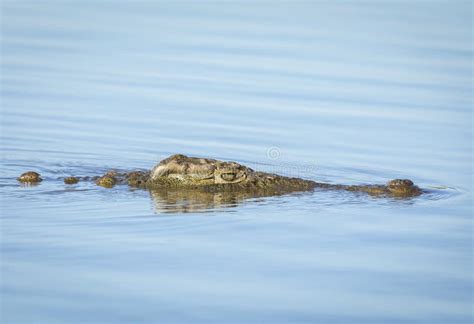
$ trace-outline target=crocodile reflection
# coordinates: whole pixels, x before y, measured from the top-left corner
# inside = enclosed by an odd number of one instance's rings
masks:
[[[187,213],[208,212],[213,210],[236,207],[252,199],[288,194],[288,192],[284,192],[264,190],[256,190],[249,192],[240,192],[236,191],[222,192],[210,192],[194,190],[167,190],[151,189],[149,192],[153,202],[156,213]]]

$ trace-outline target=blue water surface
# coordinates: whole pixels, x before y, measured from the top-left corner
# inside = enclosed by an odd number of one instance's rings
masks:
[[[324,323],[471,323],[473,318],[472,123],[472,3],[467,1],[364,2],[330,1],[189,2],[181,1],[3,1],[1,5],[1,235],[0,322],[5,323],[174,323],[178,322],[257,323],[301,322]],[[321,191],[239,200],[232,203],[188,197],[174,198],[122,186],[106,189],[84,181],[72,186],[63,184],[61,177],[97,175],[109,169],[150,169],[160,160],[174,153],[236,161],[258,170],[332,183],[383,183],[394,178],[409,178],[429,193],[413,199],[400,200],[333,191]],[[46,180],[36,186],[20,186],[15,178],[26,170],[38,170]]]

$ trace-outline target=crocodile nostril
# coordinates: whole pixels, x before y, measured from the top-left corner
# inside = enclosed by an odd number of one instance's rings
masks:
[[[226,181],[231,181],[235,180],[236,176],[236,174],[234,173],[223,173],[222,175],[221,173],[221,178]]]

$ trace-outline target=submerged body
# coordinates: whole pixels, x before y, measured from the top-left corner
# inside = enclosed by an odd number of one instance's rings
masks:
[[[212,193],[223,192],[238,192],[260,196],[268,196],[300,191],[307,191],[316,189],[343,190],[355,192],[361,192],[376,196],[413,197],[421,194],[422,190],[413,184],[412,180],[404,179],[397,179],[389,181],[386,185],[346,185],[322,183],[298,178],[287,177],[269,173],[255,171],[250,168],[235,162],[228,162],[212,159],[196,158],[178,154],[163,160],[150,171],[137,171],[120,173],[115,171],[110,171],[99,177],[86,178],[70,177],[63,179],[66,184],[73,184],[80,180],[94,180],[99,185],[105,187],[111,187],[117,184],[127,184],[134,187],[156,190],[175,190],[208,192]],[[42,180],[38,173],[30,171],[20,176],[18,180],[24,183],[33,183]]]

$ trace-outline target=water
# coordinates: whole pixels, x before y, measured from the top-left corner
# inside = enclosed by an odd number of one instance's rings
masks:
[[[6,1],[2,2],[1,221],[1,321],[6,323],[141,322],[372,322],[469,323],[473,318],[472,249],[472,4],[465,2],[370,3],[328,2],[192,3],[188,2]],[[411,200],[379,199],[343,192],[320,192],[219,201],[214,197],[168,196],[120,187],[105,189],[88,182],[67,187],[58,178],[73,175],[97,175],[109,169],[146,169],[173,153],[238,161],[260,170],[334,183],[382,183],[397,177],[409,178],[431,193]],[[46,179],[38,186],[21,187],[14,178],[30,168],[39,171]]]

